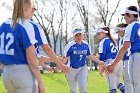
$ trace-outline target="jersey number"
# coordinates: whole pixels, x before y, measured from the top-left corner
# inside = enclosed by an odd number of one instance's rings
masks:
[[[114,45],[112,44],[114,43],[110,43],[111,48],[111,52],[114,53],[116,52],[116,49]]]
[[[83,55],[80,55],[80,62],[82,59]]]
[[[12,34],[10,33],[5,34],[4,31],[0,36],[0,54],[3,54],[14,55],[14,49],[9,49],[9,48],[14,42],[14,38]],[[9,41],[5,44],[4,38],[7,38],[5,39]]]

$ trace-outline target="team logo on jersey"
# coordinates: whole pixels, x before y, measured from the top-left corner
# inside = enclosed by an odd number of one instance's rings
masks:
[[[138,31],[138,35],[140,36],[140,28]]]
[[[77,49],[77,47],[72,47],[72,49]]]
[[[79,54],[82,55],[80,54],[86,55],[87,54],[87,50],[75,50],[74,49],[73,54]]]

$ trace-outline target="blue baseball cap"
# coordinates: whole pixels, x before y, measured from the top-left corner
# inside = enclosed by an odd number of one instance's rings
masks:
[[[78,33],[82,33],[83,35],[84,31],[81,29],[77,28],[76,30],[75,28],[73,32],[72,32],[74,36]]]

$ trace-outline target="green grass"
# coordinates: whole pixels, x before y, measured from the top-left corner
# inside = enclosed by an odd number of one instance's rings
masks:
[[[44,81],[46,93],[69,93],[69,87],[65,78],[64,74],[60,73],[52,73],[48,74],[45,74],[42,76]],[[88,93],[109,93],[108,90],[105,79],[104,77],[100,77],[98,73],[99,72],[93,71],[89,71],[88,80]],[[0,76],[0,93],[6,93],[2,82],[2,78]]]

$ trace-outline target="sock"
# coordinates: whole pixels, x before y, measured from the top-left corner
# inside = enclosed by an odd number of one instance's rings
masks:
[[[117,87],[122,93],[125,93],[125,86],[121,83],[119,83]]]
[[[112,89],[111,88],[110,93],[117,93],[116,89]]]

